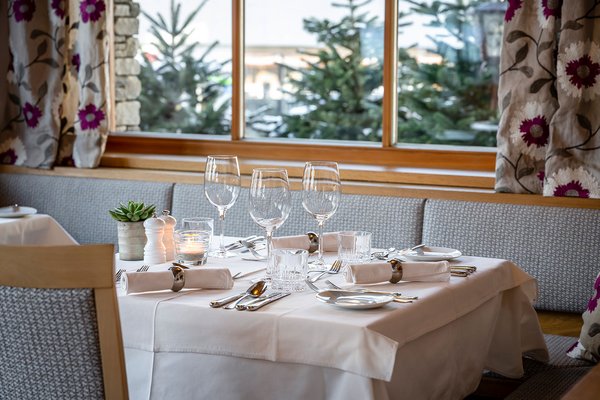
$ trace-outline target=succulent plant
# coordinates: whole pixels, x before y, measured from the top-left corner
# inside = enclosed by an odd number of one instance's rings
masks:
[[[109,211],[109,212],[113,219],[122,222],[134,222],[143,221],[147,219],[152,216],[155,211],[156,206],[152,204],[147,206],[142,202],[128,201],[127,205],[119,202],[119,206]]]

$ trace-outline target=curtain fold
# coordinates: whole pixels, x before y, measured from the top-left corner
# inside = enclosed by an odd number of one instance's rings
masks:
[[[504,39],[500,67],[499,100],[502,112],[498,134],[498,153],[496,165],[496,191],[501,192],[543,194],[547,196],[563,196],[600,198],[600,96],[600,0],[561,1],[557,0],[509,0],[505,20]]]
[[[71,165],[84,168],[92,168],[98,165],[105,147],[109,126],[107,117],[110,112],[109,67],[109,36],[106,29],[110,3],[103,0],[51,0],[45,1],[23,0],[9,0],[7,10],[8,32],[7,100],[0,126],[0,162],[37,168],[51,168],[56,165]]]

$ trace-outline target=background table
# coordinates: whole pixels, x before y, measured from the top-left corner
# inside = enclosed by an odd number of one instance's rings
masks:
[[[529,352],[541,359],[547,358],[546,346],[531,301],[535,295],[535,280],[507,260],[463,257],[456,263],[476,265],[479,271],[466,278],[454,277],[448,282],[425,283],[409,282],[381,285],[382,290],[398,290],[407,295],[418,295],[421,299],[411,304],[391,303],[379,309],[359,311],[338,308],[317,301],[312,291],[296,293],[253,313],[209,308],[208,301],[246,289],[254,276],[236,281],[233,291],[209,290],[187,290],[177,293],[166,291],[119,297],[130,394],[133,399],[192,398],[236,399],[240,398],[333,399],[440,399],[460,399],[475,390],[483,370],[488,369],[516,378],[523,373],[521,358],[523,352]],[[209,259],[209,266],[227,266],[234,272],[260,268],[262,263],[234,259],[223,260]],[[134,268],[134,264],[117,263],[117,267]],[[339,284],[344,284],[340,275],[332,279]],[[168,265],[158,265],[150,269],[165,269]]]
[[[48,215],[42,214],[35,214],[17,218],[0,218],[0,244],[11,245],[69,245],[78,244],[76,240],[53,218]]]

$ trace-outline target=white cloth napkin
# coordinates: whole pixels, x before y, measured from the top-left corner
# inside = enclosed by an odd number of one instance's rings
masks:
[[[155,271],[150,272],[128,272],[122,274],[120,289],[122,294],[127,294],[171,289],[173,285],[173,273],[170,271]],[[233,286],[233,280],[229,269],[225,268],[203,268],[199,269],[194,269],[184,270],[184,288],[221,289],[231,289]]]
[[[449,280],[451,275],[449,263],[446,261],[438,262],[401,262],[402,270],[402,281],[440,282]],[[355,264],[351,264],[346,267],[344,271],[344,275],[347,282],[358,284],[364,284],[384,282],[388,282],[392,277],[392,269],[390,263],[386,262],[375,262],[377,263]]]
[[[310,244],[310,240],[306,234],[302,235],[288,236],[277,237],[272,239],[273,248],[295,248],[309,250]],[[338,232],[328,232],[323,234],[323,240],[324,238],[323,247],[325,252],[337,252],[338,248]]]

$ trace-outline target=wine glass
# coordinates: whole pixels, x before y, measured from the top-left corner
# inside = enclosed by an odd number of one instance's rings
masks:
[[[305,210],[315,218],[318,224],[318,259],[310,265],[317,266],[323,266],[325,263],[323,259],[323,224],[328,219],[336,212],[341,198],[341,186],[337,162],[319,161],[314,162],[306,162],[302,182],[303,187],[302,198],[302,203]]]
[[[253,170],[249,196],[249,212],[253,220],[259,225],[265,229],[267,242],[267,276],[271,274],[272,266],[271,256],[272,250],[272,240],[273,232],[285,222],[289,215],[291,208],[291,195],[289,189],[288,177],[286,169],[276,168],[259,168]]]
[[[231,208],[237,199],[240,191],[240,177],[239,166],[237,156],[223,155],[225,156],[208,156],[206,162],[204,178],[204,192],[209,202],[217,208],[219,216],[220,226],[220,241],[219,250],[210,255],[220,258],[232,257],[236,254],[226,251],[224,244],[224,232],[225,214],[228,209]]]

